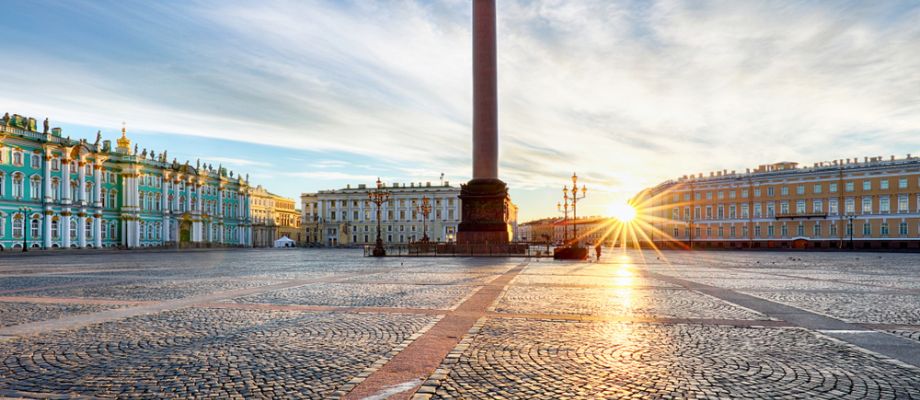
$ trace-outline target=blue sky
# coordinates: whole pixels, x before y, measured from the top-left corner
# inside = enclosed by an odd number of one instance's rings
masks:
[[[3,111],[50,119],[70,136],[92,138],[98,128],[112,140],[125,120],[136,144],[177,157],[223,164],[280,194],[296,197],[302,192],[370,182],[378,175],[391,182],[437,181],[441,172],[454,184],[469,179],[471,102],[469,0],[449,0],[438,2],[390,1],[5,1],[0,39]],[[644,187],[688,173],[741,169],[775,161],[812,161],[920,152],[920,2],[860,2],[567,1],[499,0],[499,81],[502,178],[509,183],[523,219],[553,215],[559,191],[574,170],[590,186],[583,213],[598,214]]]

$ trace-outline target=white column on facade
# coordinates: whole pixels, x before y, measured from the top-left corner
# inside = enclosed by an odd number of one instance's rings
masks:
[[[86,216],[85,211],[81,209],[80,213],[78,214],[77,227],[77,235],[78,247],[82,248],[86,248],[86,230],[85,232],[86,224]]]
[[[195,185],[197,196],[196,203],[196,208],[199,214],[203,214],[203,200],[202,185],[201,185],[197,183]]]
[[[219,188],[218,195],[218,216],[223,219],[224,213],[224,190],[221,188]]]
[[[70,186],[70,178],[71,170],[70,172],[71,160],[69,159],[62,159],[62,178],[61,182],[62,204],[69,204],[71,199]]]
[[[71,240],[69,227],[70,227],[71,216],[69,207],[71,203],[70,178],[70,168],[71,160],[63,157],[62,162],[62,173],[61,186],[62,217],[59,226],[59,231],[62,243],[62,248],[66,249],[70,248]]]
[[[101,229],[102,231],[101,218],[101,210],[99,214],[94,215],[93,226],[93,235],[94,247],[98,249],[102,247],[102,240]]]
[[[192,210],[192,190],[193,186],[192,186],[187,182],[185,182],[184,185],[186,189],[185,208],[186,212],[191,212]]]
[[[97,163],[93,165],[93,178],[94,182],[93,187],[93,203],[94,207],[101,208],[102,206],[101,190],[102,182],[102,167],[103,167],[101,163]]]
[[[174,179],[173,182],[173,204],[172,211],[178,213],[179,209],[180,188],[179,181],[178,179]]]
[[[79,200],[81,205],[84,205],[88,203],[87,199],[85,197],[85,188],[86,184],[85,175],[85,162],[79,159],[78,164],[78,193],[76,198]]]
[[[51,158],[50,154],[46,154],[43,159],[43,194],[44,202],[49,204],[52,200],[51,181],[51,164],[50,162]],[[50,221],[48,225],[50,229]]]
[[[161,179],[161,209],[163,215],[161,229],[161,243],[165,244],[169,239],[170,228],[169,201],[168,201],[170,181],[168,176],[164,175]]]

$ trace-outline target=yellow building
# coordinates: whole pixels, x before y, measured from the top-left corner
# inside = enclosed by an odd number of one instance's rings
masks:
[[[876,157],[859,159],[846,159],[817,163],[810,167],[800,167],[795,162],[784,162],[762,166],[742,173],[723,171],[682,177],[643,191],[632,202],[639,205],[645,219],[659,231],[649,232],[651,240],[660,247],[727,248],[797,248],[920,249],[920,157],[908,156],[902,159]]]
[[[253,243],[253,247],[272,247],[277,239],[286,236],[299,244],[304,240],[300,227],[301,226],[300,211],[295,208],[295,200],[274,194],[266,190],[260,185],[252,190],[251,202],[250,207],[252,211]]]

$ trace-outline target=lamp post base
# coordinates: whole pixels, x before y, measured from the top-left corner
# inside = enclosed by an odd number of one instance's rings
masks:
[[[375,257],[381,257],[386,256],[386,251],[381,240],[378,239],[375,244],[375,246],[371,254]]]

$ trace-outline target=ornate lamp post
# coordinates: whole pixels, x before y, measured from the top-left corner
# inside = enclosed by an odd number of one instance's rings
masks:
[[[27,252],[28,250],[27,241],[28,237],[28,233],[31,228],[31,223],[29,220],[28,214],[31,212],[31,209],[27,207],[20,207],[19,210],[22,216],[23,222],[22,221],[23,237],[23,241],[22,252]]]
[[[586,188],[583,183],[581,190],[581,195],[579,198],[579,190],[577,186],[577,175],[573,172],[572,180],[573,186],[571,190],[572,209],[573,217],[573,235],[572,240],[575,246],[579,245],[578,244],[577,229],[577,201],[586,197]]]
[[[848,223],[849,245],[849,249],[852,250],[854,249],[853,237],[854,233],[854,226],[853,222],[856,217],[854,216],[856,215],[847,215]]]
[[[564,213],[563,230],[563,244],[567,246],[568,240],[568,231],[567,226],[569,203],[568,189],[565,185],[563,189],[564,199],[563,203],[557,202],[557,211]]]
[[[385,256],[386,254],[381,235],[381,206],[388,201],[391,192],[383,190],[383,185],[379,177],[376,182],[376,189],[372,191],[367,191],[368,200],[376,205],[376,217],[377,221],[375,246],[373,250],[373,256],[378,257]]]
[[[416,205],[413,199],[413,205],[416,206],[417,211],[423,216],[423,236],[421,240],[422,243],[428,243],[430,239],[427,234],[427,221],[430,214],[432,210],[432,207],[430,203],[430,199],[423,195],[421,200],[421,204]]]

